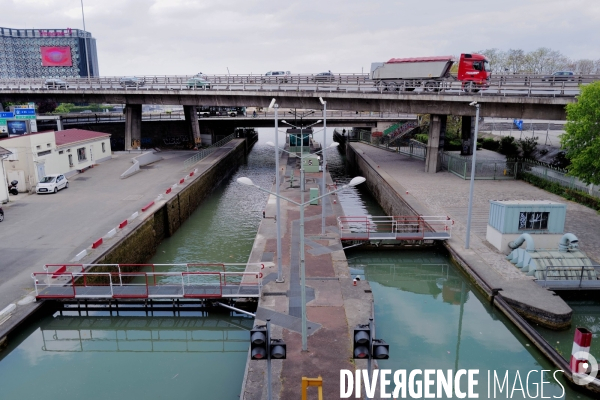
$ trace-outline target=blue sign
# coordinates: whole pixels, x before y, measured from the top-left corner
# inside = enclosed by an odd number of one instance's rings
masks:
[[[14,113],[10,112],[0,112],[0,119],[5,119],[14,118]]]
[[[521,120],[516,120],[515,118],[514,122],[515,126],[520,130],[522,131],[523,129],[523,121]]]
[[[35,115],[35,109],[27,108],[15,108],[14,112],[15,114],[16,115]]]

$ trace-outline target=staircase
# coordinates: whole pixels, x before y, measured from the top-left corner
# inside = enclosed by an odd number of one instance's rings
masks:
[[[402,124],[398,123],[391,126],[384,131],[384,137],[386,134],[389,138],[389,144],[404,137],[414,129],[418,127],[418,123],[415,121],[409,121],[411,122],[406,122]]]

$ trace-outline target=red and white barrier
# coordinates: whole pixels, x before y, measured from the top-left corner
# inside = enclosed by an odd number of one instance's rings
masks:
[[[577,327],[575,332],[572,353],[570,361],[570,368],[573,373],[579,373],[583,374],[587,371],[589,363],[589,352],[591,344],[592,334],[588,329],[581,327]]]

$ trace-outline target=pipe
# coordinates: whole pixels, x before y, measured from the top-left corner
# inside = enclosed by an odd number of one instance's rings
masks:
[[[574,234],[570,233],[565,233],[561,238],[559,242],[559,251],[562,252],[566,252],[570,250],[568,249],[574,249],[578,248],[578,239]]]
[[[526,251],[531,252],[535,251],[535,247],[533,239],[530,234],[526,233],[524,233],[521,235],[515,240],[509,243],[508,246],[512,249],[516,249],[521,246],[523,242],[527,242]]]

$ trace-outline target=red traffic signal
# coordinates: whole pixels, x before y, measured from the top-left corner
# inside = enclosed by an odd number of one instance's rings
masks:
[[[370,330],[369,325],[359,325],[354,329],[353,342],[353,359],[365,359],[370,357],[371,338],[371,334]]]
[[[255,326],[250,335],[251,343],[251,360],[267,360],[267,331],[266,326]]]

